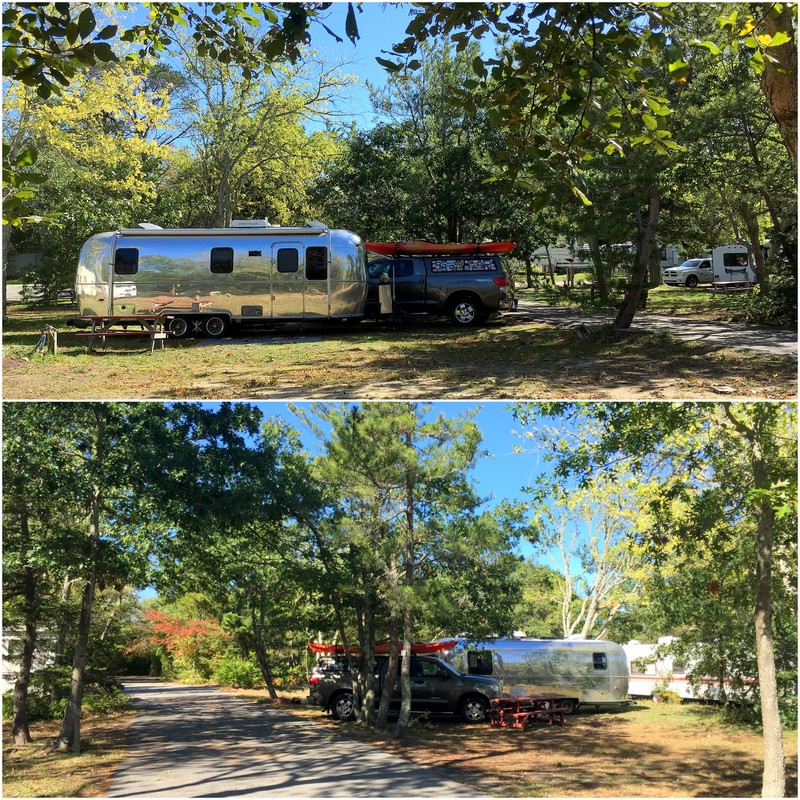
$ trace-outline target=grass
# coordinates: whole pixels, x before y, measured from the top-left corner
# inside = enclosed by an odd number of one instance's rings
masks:
[[[721,392],[728,398],[794,398],[796,389],[796,360],[676,340],[668,334],[604,332],[579,340],[571,330],[506,315],[473,330],[458,330],[446,320],[429,320],[394,326],[372,323],[292,327],[277,331],[281,338],[248,344],[246,339],[235,338],[214,342],[173,341],[150,356],[147,339],[132,339],[91,355],[65,323],[77,312],[66,306],[28,310],[15,304],[4,330],[4,399],[387,399],[392,398],[463,399],[568,398],[583,399],[717,399]],[[31,355],[45,323],[59,329],[59,356]]]
[[[116,768],[126,755],[126,730],[132,714],[128,713],[86,718],[82,720],[82,750],[81,755],[52,751],[49,744],[58,736],[61,721],[46,721],[31,724],[31,732],[34,742],[25,746],[15,746],[11,737],[11,723],[3,723],[3,797],[102,797],[110,786]]]

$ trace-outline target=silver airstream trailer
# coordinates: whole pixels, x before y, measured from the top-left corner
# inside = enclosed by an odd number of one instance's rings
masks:
[[[629,675],[626,655],[621,646],[615,643],[601,640],[558,640],[521,638],[517,639],[499,639],[477,643],[462,641],[442,657],[464,673],[491,675],[502,680],[504,694],[523,696],[533,693],[556,694],[564,698],[557,704],[568,713],[574,712],[580,704],[600,706],[627,704]]]
[[[174,335],[221,337],[232,323],[263,321],[353,318],[363,316],[367,289],[365,248],[355,233],[311,222],[304,227],[272,227],[265,220],[255,221],[234,221],[233,227],[221,229],[164,229],[151,225],[97,234],[84,244],[79,261],[74,291],[81,316],[165,313],[172,317],[170,327]]]

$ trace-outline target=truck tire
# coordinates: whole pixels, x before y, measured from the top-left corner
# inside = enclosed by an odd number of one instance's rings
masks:
[[[579,705],[579,701],[569,698],[565,698],[558,701],[556,707],[562,710],[567,715],[571,715],[576,713]]]
[[[228,331],[228,318],[218,315],[210,315],[204,318],[203,328],[205,335],[209,338],[221,338]]]
[[[687,276],[686,285],[689,288],[696,288],[699,283],[698,277],[694,275]]]
[[[352,692],[338,692],[331,700],[330,706],[333,719],[344,721],[350,721],[355,719],[355,707]]]
[[[168,328],[171,333],[173,338],[178,339],[183,339],[189,337],[190,323],[188,318],[180,316],[175,316],[169,323]]]
[[[473,724],[485,722],[488,718],[489,701],[481,695],[469,695],[460,701],[459,710],[459,715],[468,723]]]
[[[450,304],[449,309],[450,317],[455,324],[461,327],[470,327],[478,324],[483,318],[483,309],[479,300],[475,297],[471,295],[459,295]]]

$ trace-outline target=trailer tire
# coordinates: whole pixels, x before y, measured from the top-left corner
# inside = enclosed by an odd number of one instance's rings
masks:
[[[203,328],[205,335],[209,338],[222,338],[227,331],[230,323],[226,317],[218,315],[211,315],[204,318]]]
[[[459,713],[466,723],[475,724],[485,722],[488,718],[489,703],[486,698],[480,695],[469,695],[460,702],[459,709]]]
[[[481,322],[484,316],[483,308],[481,302],[474,295],[462,294],[457,296],[450,302],[449,309],[449,313],[452,320],[455,324],[461,327],[469,327],[474,326]]]
[[[556,707],[561,710],[567,715],[572,715],[576,713],[579,705],[579,701],[569,698],[565,698],[558,701]]]
[[[351,721],[355,719],[355,706],[352,692],[344,691],[336,693],[330,702],[330,706],[332,717],[337,720],[344,721]]]
[[[696,288],[699,283],[699,278],[695,275],[689,275],[686,280],[686,286],[689,288]]]
[[[178,339],[188,338],[190,325],[189,321],[186,317],[176,316],[169,323],[168,328],[173,338]]]

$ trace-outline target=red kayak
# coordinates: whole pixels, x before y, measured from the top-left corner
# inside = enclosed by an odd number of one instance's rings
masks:
[[[412,653],[416,655],[439,653],[451,650],[459,640],[453,639],[434,642],[416,642],[412,644]],[[308,647],[312,652],[329,655],[345,656],[345,647],[340,644],[325,644],[309,642]],[[390,643],[375,644],[374,653],[378,655],[385,655],[389,653]],[[359,651],[358,645],[354,645],[350,647],[351,655],[357,655]]]
[[[517,243],[511,242],[455,243],[435,243],[423,241],[411,241],[409,242],[365,242],[366,249],[372,253],[389,256],[414,255],[466,255],[489,254],[508,254],[515,249]]]

